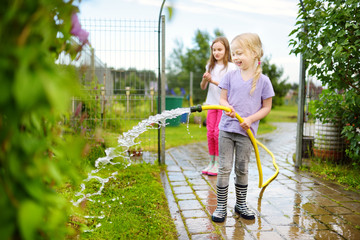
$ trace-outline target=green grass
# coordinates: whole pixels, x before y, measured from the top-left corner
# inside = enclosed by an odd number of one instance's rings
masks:
[[[274,107],[266,118],[266,121],[269,122],[297,122],[297,112],[298,110],[297,105],[285,105],[281,106],[278,106]]]
[[[321,178],[335,182],[339,184],[348,190],[353,190],[357,191],[360,190],[360,182],[359,167],[355,167],[350,164],[352,163],[344,164],[338,164],[333,161],[329,160],[322,160],[318,158],[313,158],[311,159],[303,160],[303,165],[301,168],[302,171],[310,172],[315,175]]]
[[[188,124],[180,124],[179,126],[175,127],[166,127],[165,131],[166,137],[165,145],[166,149],[183,145],[199,142],[206,141],[207,139],[207,129],[203,125],[191,123],[192,124],[186,125]]]
[[[112,173],[117,172],[116,179],[111,179],[106,183],[101,195],[91,197],[92,201],[85,201],[81,206],[84,212],[80,213],[79,208],[75,209],[70,221],[75,231],[74,235],[68,238],[85,239],[177,239],[177,233],[174,222],[171,217],[168,207],[167,202],[160,178],[160,167],[156,164],[137,163],[126,167],[123,165],[112,165],[101,171],[96,175],[102,177],[109,177]],[[98,181],[92,180],[87,182],[85,192],[96,192],[100,185]],[[91,230],[91,232],[83,232],[78,229],[87,230]],[[86,218],[83,216],[97,216],[94,218]],[[102,219],[96,218],[102,215]],[[100,223],[101,227],[95,227]],[[69,197],[70,193],[65,193]]]
[[[173,220],[171,217],[163,187],[160,178],[160,173],[162,169],[158,164],[151,164],[135,162],[128,166],[124,159],[117,157],[112,160],[121,164],[114,165],[109,164],[95,175],[103,178],[107,178],[116,172],[115,178],[111,178],[105,185],[101,195],[96,195],[91,197],[91,201],[87,200],[80,204],[80,207],[72,206],[71,216],[68,225],[72,230],[72,234],[69,234],[68,239],[177,239],[177,231]],[[93,145],[91,149],[83,159],[83,168],[79,173],[84,180],[87,176],[87,173],[94,169],[94,164],[95,160],[105,155],[103,147]],[[75,196],[76,192],[80,190],[80,183],[71,185],[70,183],[57,190],[59,194],[69,200],[76,200],[80,198]],[[93,193],[99,191],[100,183],[96,180],[91,180],[84,183],[86,187],[84,193]],[[108,137],[105,141],[105,148],[114,147],[117,145],[117,141],[106,141],[113,138]],[[88,218],[84,216],[94,216],[94,218]],[[92,232],[85,232],[89,230]]]
[[[260,121],[258,132],[258,135],[269,133],[277,129],[276,128],[272,123],[277,122],[296,122],[297,120],[297,105],[282,105],[284,106],[279,106],[273,107],[273,108],[269,114],[264,119]]]

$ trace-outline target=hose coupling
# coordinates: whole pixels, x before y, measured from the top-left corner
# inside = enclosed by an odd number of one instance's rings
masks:
[[[191,114],[193,112],[202,112],[202,106],[201,105],[197,105],[197,106],[190,107]]]

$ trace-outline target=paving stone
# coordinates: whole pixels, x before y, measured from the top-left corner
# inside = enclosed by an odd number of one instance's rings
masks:
[[[181,172],[168,172],[168,175],[171,182],[178,181],[185,181],[185,177],[184,176]]]
[[[350,201],[358,201],[360,200],[359,197],[360,191],[350,191],[343,189],[338,190],[340,191],[349,198],[353,199]]]
[[[332,230],[333,230],[344,237],[346,239],[360,239],[360,231],[352,226],[353,225],[345,224],[343,225],[332,225],[330,226]]]
[[[274,227],[262,218],[258,216],[256,216],[254,220],[247,220],[239,216],[238,219],[238,221],[242,223],[242,225],[246,226],[246,230],[247,229],[251,231],[270,231],[274,230]]]
[[[339,206],[333,207],[335,206],[325,206],[324,208],[331,212],[332,213],[340,215],[348,214],[352,214],[354,212],[349,209],[344,207]]]
[[[249,168],[249,180],[248,185],[247,204],[256,214],[255,220],[245,220],[233,211],[236,201],[234,183],[234,171],[230,173],[227,216],[223,223],[215,223],[211,221],[211,215],[216,208],[216,192],[217,176],[210,176],[201,174],[201,170],[207,166],[209,160],[206,142],[191,144],[167,150],[166,155],[168,167],[168,178],[164,177],[163,182],[168,180],[168,185],[172,187],[173,191],[169,188],[165,191],[166,195],[175,194],[178,202],[172,201],[172,205],[168,204],[179,234],[179,239],[204,239],[293,239],[360,239],[360,231],[354,227],[360,224],[360,193],[350,192],[331,182],[320,179],[296,169],[292,158],[295,151],[296,123],[277,123],[278,130],[274,133],[261,136],[261,140],[273,153],[280,170],[279,175],[265,188],[258,188],[259,180],[258,171],[254,152],[252,153]],[[265,151],[259,150],[263,173],[263,181],[267,180],[274,172],[271,158]],[[179,217],[181,212],[183,218]]]
[[[241,226],[237,226],[235,227],[226,227],[221,229],[223,235],[226,236],[226,239],[230,239],[252,240],[255,238]]]
[[[278,233],[286,239],[294,239],[309,240],[313,240],[314,238],[312,235],[300,228],[296,225],[293,225],[289,226],[277,226],[276,229]],[[332,238],[327,238],[330,239]],[[326,239],[325,237],[324,239]]]
[[[185,210],[183,211],[182,212],[182,213],[185,219],[186,218],[202,218],[207,217],[207,214],[202,210]]]
[[[164,189],[168,202],[169,210],[172,218],[176,227],[178,238],[179,239],[184,240],[188,240],[189,238],[183,221],[181,216],[180,211],[172,193],[172,191],[165,172],[161,172],[160,176],[162,180]]]
[[[181,172],[182,171],[180,167],[176,165],[171,165],[169,166],[168,164],[167,169],[167,171],[172,172]]]
[[[188,193],[190,194],[177,194],[177,198],[181,200],[191,200],[189,199],[195,200],[196,198],[196,196],[192,193]]]
[[[193,189],[192,191],[191,187],[187,186],[176,186],[178,187],[173,187],[173,190],[175,194],[184,194],[193,193]]]
[[[200,203],[196,200],[182,200],[178,202],[179,206],[181,210],[187,210],[202,209],[202,207]]]
[[[215,198],[216,200],[216,193],[211,190],[204,191],[202,190],[200,191],[196,191],[195,190],[196,196],[197,194],[200,199]]]
[[[185,181],[177,181],[175,182],[171,182],[171,185],[174,186],[186,186],[189,184]]]
[[[340,204],[347,208],[352,210],[356,213],[360,214],[360,202],[350,201],[352,202],[340,202]]]
[[[182,166],[183,171],[196,171],[196,167],[195,169],[192,165],[187,165],[189,166]]]
[[[303,204],[302,203],[301,208],[307,213],[311,215],[325,215],[330,213],[332,213],[328,211],[323,207],[319,204],[307,203]]]
[[[304,190],[300,192],[299,193],[303,196],[308,198],[309,199],[314,199],[320,197],[324,196],[323,195],[317,192],[312,190],[309,187],[309,190]]]
[[[360,215],[356,214],[345,214],[347,215],[342,215],[341,218],[342,218],[347,222],[355,226],[356,226],[356,225],[360,227]]]
[[[186,177],[192,179],[196,179],[194,180],[201,178],[201,176],[197,171],[193,171],[193,170],[191,171],[184,171],[183,173]]]
[[[319,192],[324,195],[331,196],[329,197],[333,196],[337,198],[341,195],[344,199],[350,201],[351,199],[346,196],[345,196],[338,191],[335,190],[331,188],[323,186],[318,186],[320,187],[314,187],[313,190]]]
[[[195,190],[211,190],[212,191],[211,187],[208,185],[194,185],[191,187]]]
[[[279,240],[283,240],[283,239],[277,232],[269,231],[259,231],[255,232],[251,232],[252,235],[257,239],[264,239]]]
[[[262,217],[269,223],[270,223],[275,226],[288,225],[292,224],[294,223],[294,219],[293,221],[292,216],[291,217],[283,215],[278,215],[274,216],[268,216]]]
[[[206,218],[196,218],[192,219],[185,219],[185,222],[188,227],[190,235],[191,234],[204,233],[208,233],[214,231],[215,229],[210,219]]]
[[[320,230],[316,231],[312,231],[311,234],[312,235],[314,239],[325,239],[338,240],[342,240],[344,239],[341,235],[337,233],[332,230]]]
[[[282,206],[272,205],[277,203],[270,204],[269,202],[265,202],[263,201],[262,203],[258,205],[257,209],[261,214],[262,216],[266,216],[270,217],[275,216],[283,216],[283,214],[280,208]]]
[[[296,224],[302,228],[306,230],[325,230],[329,229],[326,225],[320,222],[313,217],[312,216],[304,215],[300,215],[298,216],[294,216],[293,219]]]
[[[340,207],[339,203],[336,202],[332,200],[327,197],[321,196],[317,196],[313,198],[310,198],[312,202],[313,203],[317,203],[315,204],[321,203],[322,207],[323,206]]]
[[[192,184],[200,185],[204,185],[208,186],[208,183],[202,178],[198,178],[196,179],[189,179],[189,182]]]
[[[195,240],[210,240],[208,239],[215,240],[219,240],[223,238],[219,235],[215,233],[210,233],[208,234],[195,234],[191,236],[192,238],[190,239]]]
[[[318,220],[326,225],[332,225],[336,224],[338,225],[345,224],[345,221],[341,218],[335,215],[331,214],[332,215],[316,215],[312,217]]]
[[[234,215],[235,216],[229,217],[231,216],[226,217],[226,218],[223,225],[227,227],[239,227],[241,226],[241,222],[238,221],[238,217]]]

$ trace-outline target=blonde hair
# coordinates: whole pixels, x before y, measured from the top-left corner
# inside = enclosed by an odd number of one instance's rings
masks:
[[[228,62],[232,62],[231,57],[230,50],[230,46],[228,41],[226,37],[221,36],[214,39],[212,43],[210,47],[211,47],[211,53],[208,62],[209,65],[208,70],[209,74],[214,68],[216,63],[216,60],[213,54],[213,45],[218,42],[222,43],[223,44],[225,48],[225,52],[223,60],[224,69],[226,69],[228,65]]]
[[[251,52],[254,54],[255,58],[254,60],[258,62],[255,72],[255,75],[253,79],[252,86],[250,91],[250,95],[252,95],[256,88],[256,86],[262,72],[261,63],[260,65],[261,58],[263,55],[262,43],[259,37],[256,33],[244,33],[239,35],[238,35],[232,40],[231,45],[235,48],[241,47],[247,51]]]

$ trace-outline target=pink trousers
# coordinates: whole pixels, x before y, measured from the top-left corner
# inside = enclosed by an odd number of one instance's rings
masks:
[[[208,145],[209,155],[212,155],[219,156],[218,142],[219,132],[218,126],[221,119],[222,111],[223,110],[215,109],[209,109],[207,113],[207,119],[206,123],[207,131],[207,135]]]

